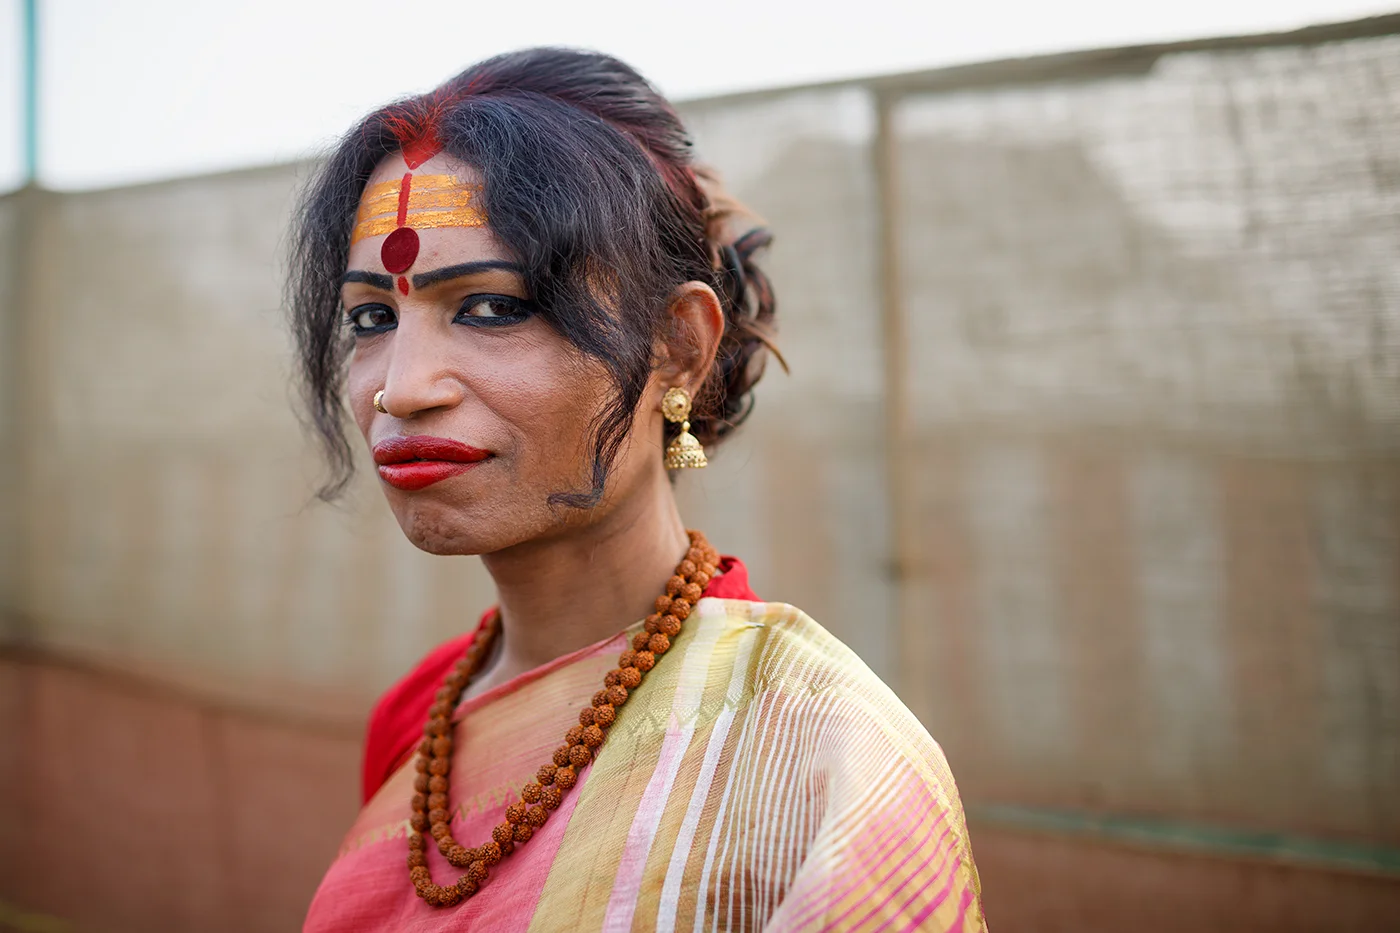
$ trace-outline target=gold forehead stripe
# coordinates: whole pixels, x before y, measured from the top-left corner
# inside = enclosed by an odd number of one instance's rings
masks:
[[[384,212],[397,213],[402,179],[395,179],[367,187],[362,195],[358,216],[360,221]],[[410,196],[410,207],[422,195],[449,193],[457,194],[466,201],[478,190],[477,186],[465,184],[452,175],[419,175],[411,177]]]
[[[450,175],[412,176],[403,225],[419,229],[484,226],[486,222],[484,212],[472,204],[480,190],[479,186],[465,184]],[[365,190],[357,215],[357,222],[352,235],[352,244],[364,238],[390,233],[399,226],[401,179],[371,185]]]

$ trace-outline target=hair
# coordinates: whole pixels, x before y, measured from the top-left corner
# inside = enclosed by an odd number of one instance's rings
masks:
[[[302,197],[292,234],[288,303],[298,356],[300,386],[309,422],[322,443],[331,474],[318,496],[329,501],[341,494],[353,475],[353,455],[346,438],[343,392],[351,339],[341,324],[340,289],[358,204],[368,178],[386,155],[431,144],[482,173],[482,202],[492,231],[522,267],[528,291],[542,318],[583,354],[603,364],[615,389],[593,423],[592,488],[553,494],[549,501],[587,509],[598,502],[656,362],[657,341],[675,346],[679,338],[667,308],[675,287],[693,280],[712,286],[723,307],[725,328],[713,366],[693,402],[690,431],[707,446],[720,442],[748,416],[773,334],[775,294],[753,255],[772,241],[769,232],[723,190],[716,175],[693,162],[691,139],[671,104],[631,67],[604,54],[541,47],[509,53],[479,63],[427,94],[402,100],[372,113],[346,134],[309,183]],[[667,423],[668,439],[679,430]]]

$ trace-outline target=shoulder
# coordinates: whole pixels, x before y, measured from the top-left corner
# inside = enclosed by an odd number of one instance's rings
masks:
[[[904,864],[916,852],[925,864],[943,868],[919,873],[920,883],[931,890],[944,883],[954,896],[937,910],[937,929],[982,928],[979,882],[958,789],[940,746],[894,692],[847,646],[806,613],[789,604],[716,599],[697,605],[714,644],[731,637],[746,696],[735,698],[736,725],[742,719],[729,767],[749,773],[784,774],[783,805],[821,814],[800,878],[793,886],[793,904],[809,904],[830,888],[832,872],[863,878],[872,889],[902,890],[910,878]],[[878,845],[852,845],[855,838],[880,841]],[[775,798],[763,797],[769,816]],[[754,826],[746,810],[740,822]]]
[[[840,746],[879,748],[880,757],[905,763],[922,779],[955,795],[953,780],[941,748],[920,721],[854,651],[805,612],[791,604],[729,599],[704,604],[705,624],[749,630],[753,643],[745,677],[751,697],[771,705],[788,706],[799,712],[786,718],[788,730],[805,721],[825,734],[824,748],[831,752]],[[825,758],[833,764],[845,760],[840,755]]]
[[[715,610],[724,617],[722,622],[754,629],[758,640],[756,651],[759,662],[753,670],[754,684],[759,688],[799,685],[811,691],[837,687],[871,693],[896,703],[907,714],[892,692],[856,653],[803,610],[787,603],[728,599],[720,601]]]
[[[398,767],[416,744],[435,693],[453,665],[465,654],[475,635],[473,631],[447,641],[433,649],[407,674],[382,694],[372,710],[367,728],[362,766],[362,803],[367,802]]]
[[[751,679],[756,688],[800,685],[810,690],[837,684],[857,689],[889,694],[888,688],[852,650],[801,609],[786,603],[739,598],[712,598],[707,598],[696,608],[702,626],[747,630],[754,640],[753,655],[756,661],[751,670]]]

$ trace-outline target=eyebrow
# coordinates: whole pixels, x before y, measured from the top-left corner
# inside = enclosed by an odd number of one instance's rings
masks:
[[[393,280],[389,275],[359,270],[350,270],[343,275],[342,284],[355,283],[361,283],[370,285],[381,290],[388,291],[392,290]]]
[[[422,289],[449,280],[493,270],[503,270],[523,275],[523,269],[515,263],[505,260],[486,260],[452,265],[412,276],[412,283],[415,289]]]

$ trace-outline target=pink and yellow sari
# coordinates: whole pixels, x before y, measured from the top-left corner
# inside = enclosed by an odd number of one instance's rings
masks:
[[[433,909],[417,898],[408,877],[406,832],[414,769],[405,761],[367,801],[311,904],[306,931],[613,931],[984,930],[980,891],[957,790],[939,747],[901,702],[852,652],[793,606],[706,595],[667,654],[623,708],[598,756],[531,841],[495,866],[479,893],[453,909]],[[540,764],[549,759],[573,711],[586,705],[638,625],[467,700],[457,710],[451,794],[454,836],[468,846],[484,840]],[[435,879],[446,884],[460,875],[429,845],[428,859]]]

